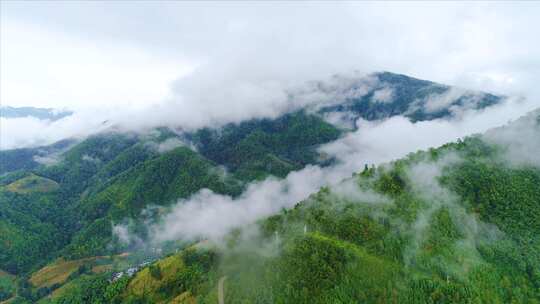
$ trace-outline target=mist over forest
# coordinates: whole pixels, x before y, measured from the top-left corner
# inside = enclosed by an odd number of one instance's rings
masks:
[[[540,63],[539,22],[540,7],[537,3],[287,2],[107,2],[0,1],[0,304],[56,303],[540,303],[540,93],[537,85]]]

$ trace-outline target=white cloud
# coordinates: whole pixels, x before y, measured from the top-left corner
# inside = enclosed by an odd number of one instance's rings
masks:
[[[467,110],[459,117],[451,120],[443,119],[413,123],[404,117],[398,116],[382,121],[366,121],[361,119],[357,121],[357,131],[350,133],[339,139],[320,148],[320,151],[335,157],[352,168],[362,168],[364,164],[387,162],[417,150],[442,145],[446,143],[471,134],[484,132],[491,128],[503,125],[509,121],[517,118],[538,106],[537,102],[510,99],[499,105],[494,106],[481,111]]]
[[[342,112],[328,112],[323,114],[323,117],[325,121],[338,127],[346,130],[350,130],[354,129],[355,125],[355,118],[356,120],[354,113],[344,111]]]
[[[128,45],[109,44],[105,45],[86,39],[82,36],[72,37],[60,32],[52,32],[46,28],[15,22],[2,22],[1,33],[1,82],[2,92],[0,96],[2,103],[25,106],[58,107],[68,107],[72,109],[90,108],[100,106],[120,105],[133,107],[158,102],[169,95],[169,84],[179,76],[190,71],[192,67],[179,59],[160,58],[145,50]]]
[[[429,268],[438,267],[450,276],[461,278],[475,266],[483,263],[482,258],[477,249],[480,243],[488,241],[489,243],[501,238],[505,235],[494,225],[482,222],[475,213],[470,213],[459,203],[460,197],[448,189],[441,186],[439,180],[444,169],[456,165],[462,161],[456,153],[448,153],[435,162],[424,161],[413,165],[406,172],[413,193],[426,203],[418,211],[416,219],[410,226],[406,228],[411,238],[409,243],[404,251],[404,260],[407,265],[414,264],[416,259],[423,258],[429,258]],[[441,256],[421,256],[421,247],[426,240],[430,228],[433,222],[435,213],[445,209],[449,214],[455,227],[460,234],[460,238],[453,243],[453,255],[449,258],[445,258],[441,264]],[[419,265],[426,265],[425,261]]]
[[[158,143],[153,141],[149,141],[145,143],[146,146],[158,152],[159,153],[164,153],[172,150],[178,147],[185,146],[187,145],[179,139],[174,137],[172,137]]]
[[[228,196],[216,194],[206,189],[202,190],[188,199],[179,201],[163,219],[161,223],[152,227],[152,241],[162,241],[180,239],[193,239],[198,237],[219,238],[235,227],[250,224],[256,219],[278,212],[282,207],[290,207],[327,183],[336,182],[341,179],[342,175],[331,174],[318,167],[309,166],[300,171],[291,173],[283,180],[271,178],[261,182],[251,184],[239,198],[234,199]]]
[[[540,71],[540,44],[531,39],[540,26],[538,18],[539,5],[521,3],[514,5],[472,3],[462,4],[381,3],[209,3],[165,2],[161,3],[119,2],[5,2],[1,4],[0,99],[1,104],[65,107],[99,116],[95,120],[107,120],[136,128],[167,124],[194,128],[203,125],[215,126],[254,117],[272,117],[292,108],[322,100],[338,101],[352,95],[361,97],[372,84],[368,82],[355,90],[346,90],[349,83],[367,72],[386,70],[475,89],[539,97],[536,88],[536,76]],[[35,144],[35,137],[59,139],[57,134],[87,133],[94,128],[81,119],[68,126],[73,130],[59,130],[66,123],[52,124],[2,121],[5,137],[1,147]],[[375,95],[382,101],[390,98],[389,90],[382,90]]]
[[[377,193],[370,189],[361,189],[358,184],[357,180],[353,178],[347,179],[332,186],[331,191],[335,196],[341,200],[350,201],[361,203],[376,204],[385,204],[393,202],[389,198]]]
[[[393,100],[393,92],[392,88],[388,87],[384,87],[384,88],[378,90],[374,92],[372,99],[374,102],[387,103],[392,102]]]
[[[504,150],[503,156],[511,165],[518,166],[533,166],[540,167],[540,110],[536,110],[528,115],[520,118],[509,125],[494,129],[487,132],[483,137],[488,142],[501,146]]]
[[[32,147],[49,144],[63,139],[75,137],[80,138],[103,130],[110,127],[110,124],[104,122],[101,117],[106,116],[102,113],[96,112],[77,112],[72,115],[55,121],[45,120],[41,120],[34,117],[14,118],[0,118],[0,149],[9,149],[23,147]]]
[[[60,162],[62,159],[60,155],[61,154],[52,154],[43,156],[35,155],[33,158],[34,162],[35,161],[46,166],[54,165]]]
[[[433,94],[427,97],[424,104],[425,109],[427,113],[433,113],[439,111],[448,107],[454,102],[468,93],[466,90],[459,88],[452,87],[449,90],[442,94]]]
[[[520,103],[515,100],[510,100],[505,103],[481,112],[471,111],[459,119],[430,121],[413,123],[403,117],[394,117],[381,122],[360,122],[358,130],[335,142],[323,146],[321,150],[338,159],[340,163],[334,166],[322,168],[314,166],[309,166],[302,170],[290,173],[284,181],[271,178],[264,181],[251,184],[243,195],[235,199],[214,193],[206,189],[174,205],[171,212],[165,216],[160,224],[151,226],[154,241],[189,238],[220,238],[233,228],[249,224],[260,218],[273,214],[284,208],[288,208],[307,197],[324,185],[337,185],[336,189],[341,195],[350,199],[369,200],[384,203],[385,199],[371,193],[360,193],[352,191],[351,185],[346,182],[338,186],[343,179],[350,177],[352,173],[361,171],[365,164],[378,164],[402,157],[411,152],[443,144],[474,133],[498,126],[518,117],[532,106],[530,103]],[[438,165],[431,168],[421,168],[425,174],[423,179],[418,179],[419,183],[427,184],[434,181],[434,176],[438,174]],[[434,191],[441,188],[430,188]],[[431,193],[435,196],[441,193]]]

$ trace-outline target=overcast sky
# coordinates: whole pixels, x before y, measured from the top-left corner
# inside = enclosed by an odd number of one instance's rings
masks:
[[[327,77],[332,74],[356,70],[368,72],[386,70],[467,87],[507,93],[524,93],[538,82],[540,67],[540,3],[390,3],[270,2],[262,3],[186,2],[64,1],[1,1],[0,98],[2,105],[81,108],[114,106],[138,108],[184,99],[202,102],[193,97],[193,92],[206,92],[217,98],[222,88],[250,84],[282,85]]]

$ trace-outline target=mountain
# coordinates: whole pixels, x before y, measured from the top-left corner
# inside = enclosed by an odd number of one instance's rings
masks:
[[[519,143],[534,147],[540,143],[540,111],[501,128],[426,151],[420,151],[388,164],[366,169],[334,187],[325,187],[294,207],[259,221],[255,227],[244,227],[228,234],[222,245],[200,242],[154,262],[142,264],[133,276],[125,276],[109,284],[110,274],[83,273],[50,300],[54,303],[77,303],[83,299],[109,303],[214,303],[222,296],[226,303],[452,303],[537,303],[540,299],[540,241],[538,234],[540,221],[540,161],[531,157],[531,163],[514,158],[525,147]],[[522,141],[509,141],[508,135],[516,132],[531,135]]]
[[[403,75],[386,72],[372,74],[366,78],[362,78],[352,81],[343,81],[338,77],[340,83],[348,84],[338,90],[340,96],[344,96],[344,100],[338,104],[324,107],[319,112],[327,114],[335,112],[340,113],[348,113],[347,117],[353,121],[359,118],[370,120],[382,119],[397,115],[404,115],[412,121],[421,121],[453,116],[466,109],[481,109],[499,103],[503,97],[491,94],[472,91],[440,84]]]
[[[52,108],[21,107],[1,106],[0,109],[0,118],[15,118],[32,117],[43,120],[48,120],[55,121],[71,115],[74,113],[70,111],[58,111]]]
[[[120,132],[113,130],[93,135],[83,140],[66,140],[49,146],[0,151],[0,269],[8,274],[17,276],[17,286],[2,289],[17,290],[18,296],[35,301],[54,291],[54,296],[75,297],[62,303],[80,303],[76,296],[92,287],[96,297],[103,296],[104,286],[100,285],[109,279],[111,269],[121,269],[159,253],[140,252],[136,242],[126,245],[113,238],[113,224],[124,224],[136,231],[142,242],[147,234],[144,223],[157,219],[178,199],[187,198],[205,188],[233,198],[240,196],[252,181],[260,181],[270,176],[281,178],[310,164],[332,166],[334,160],[316,152],[319,146],[336,140],[351,130],[346,124],[357,118],[374,120],[403,114],[413,121],[449,117],[467,109],[478,109],[501,102],[504,98],[486,93],[471,92],[391,73],[379,73],[365,77],[315,84],[326,98],[321,102],[288,112],[276,118],[254,119],[217,128],[209,127],[187,132],[170,127],[162,127],[143,133]],[[180,289],[189,291],[179,301],[216,296],[211,294],[217,275],[222,273],[221,259],[244,259],[259,263],[259,256],[229,256],[210,247],[209,251],[187,250],[155,264],[143,272],[152,275],[136,281],[123,279],[112,285],[127,298],[140,299],[138,284],[149,284],[160,290],[149,302],[169,301]],[[313,240],[337,256],[343,254],[374,261],[388,268],[389,277],[395,269],[405,272],[406,268],[395,261],[386,266],[386,255],[399,255],[400,246],[393,249],[393,253],[364,251],[363,243],[353,244],[344,235],[352,235],[357,232],[349,231],[334,235],[323,229],[326,222],[316,223],[312,227],[319,225],[321,234],[309,233]],[[285,232],[302,224],[304,213],[287,212],[277,222],[291,223],[291,227],[279,227],[269,219],[260,223],[268,235],[256,242],[264,242],[279,229],[284,246],[294,251],[297,235]],[[368,248],[382,246],[375,241],[387,231],[366,217],[356,218],[352,216],[337,221],[360,222],[378,231]],[[392,196],[404,181],[393,181],[397,173],[379,174],[389,184],[378,190],[383,195]],[[253,296],[268,300],[271,295],[247,294],[239,287],[237,297],[253,303]],[[404,201],[405,211],[398,208],[390,211],[398,214],[417,207],[415,203]],[[244,281],[260,282],[241,275],[235,282],[231,273],[231,284],[242,285]],[[275,285],[282,291],[312,287]],[[43,285],[35,282],[47,281],[44,274],[51,272],[52,283]],[[397,235],[390,242],[405,242],[407,236]],[[395,219],[405,223],[413,217],[413,213]],[[173,252],[187,244],[167,244]],[[279,299],[305,299],[283,293]],[[349,259],[334,265],[343,270]],[[376,176],[370,170],[357,176]],[[333,263],[322,268],[333,273]],[[337,227],[333,219],[329,218],[328,227]],[[294,268],[279,262],[276,267]],[[325,286],[315,287],[323,293],[327,291]],[[120,253],[133,252],[127,259]],[[332,263],[335,257],[322,257]],[[303,97],[292,93],[293,99]],[[177,274],[166,273],[172,268]],[[179,278],[186,281],[179,286]],[[273,280],[264,284],[278,284]],[[231,270],[239,265],[230,264]],[[322,276],[314,272],[313,278]],[[291,260],[292,265],[300,261]],[[340,271],[336,276],[344,277]]]
[[[0,223],[4,225],[5,236],[21,242],[4,245],[0,259],[0,268],[15,273],[26,272],[36,265],[47,260],[49,254],[76,257],[108,253],[107,245],[111,240],[111,220],[120,221],[126,217],[136,216],[147,206],[153,204],[166,206],[180,198],[185,198],[203,188],[234,196],[240,194],[246,183],[269,175],[284,176],[289,172],[315,162],[315,149],[317,145],[336,139],[341,131],[319,118],[294,112],[274,121],[261,120],[224,128],[221,136],[216,136],[215,131],[203,130],[189,135],[189,145],[186,139],[187,135],[178,135],[169,129],[161,128],[149,135],[111,132],[96,135],[74,145],[57,157],[54,163],[38,166],[30,170],[20,169],[0,177],[0,198],[6,203],[1,210]],[[59,184],[54,191],[22,193],[12,190],[17,188],[12,185],[35,175]],[[5,168],[13,161],[24,164],[17,156],[23,159],[30,153],[25,149],[2,151],[2,160],[6,162]],[[35,237],[44,239],[43,243],[27,237],[31,233],[43,234]],[[41,209],[46,206],[51,214],[43,215]],[[57,232],[64,236],[51,238]],[[43,151],[40,147],[29,151]]]

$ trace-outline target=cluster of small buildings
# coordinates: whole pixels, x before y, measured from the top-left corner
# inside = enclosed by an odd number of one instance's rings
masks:
[[[136,266],[132,267],[129,268],[124,271],[118,272],[113,274],[110,280],[112,282],[114,282],[125,276],[130,277],[134,275],[141,269],[153,262],[151,261],[146,261]]]

